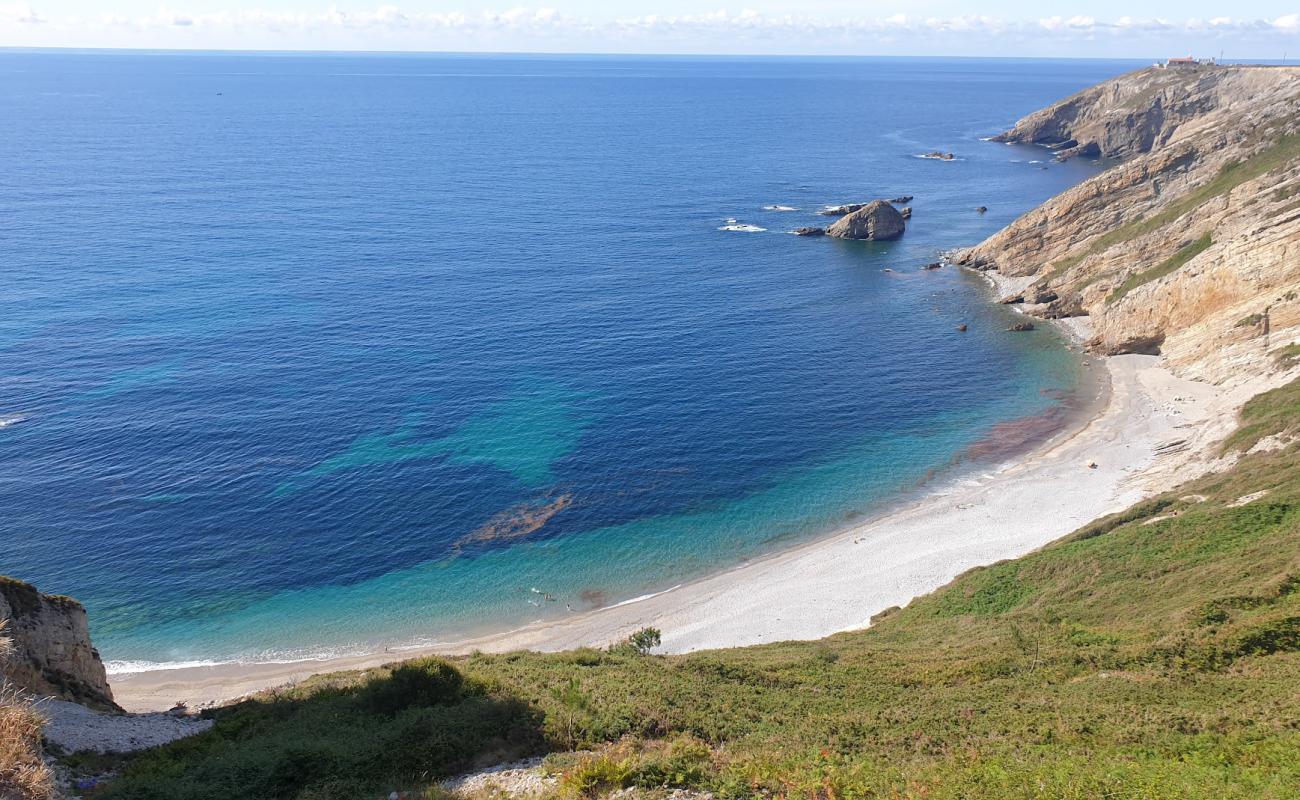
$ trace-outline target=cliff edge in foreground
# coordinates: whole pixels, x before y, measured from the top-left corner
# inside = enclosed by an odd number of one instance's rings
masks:
[[[0,619],[8,622],[6,633],[12,640],[14,652],[8,662],[0,665],[5,678],[15,686],[37,695],[49,695],[103,709],[117,710],[100,656],[91,644],[85,609],[79,602],[67,597],[43,594],[30,584],[0,576]]]
[[[1300,323],[1300,68],[1204,67],[1188,70],[1144,69],[1100,84],[1026,117],[996,140],[1051,147],[1061,159],[1078,156],[1118,159],[1118,164],[1033,210],[982,243],[952,255],[953,263],[1027,279],[1028,287],[1008,300],[1025,303],[1025,312],[1045,319],[1089,315],[1095,335],[1090,347],[1102,353],[1161,352],[1178,375],[1221,383],[1238,374],[1263,374],[1294,358]]]

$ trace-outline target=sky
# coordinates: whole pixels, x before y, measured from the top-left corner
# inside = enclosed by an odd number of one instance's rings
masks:
[[[1288,55],[1300,62],[1300,4],[1249,0],[1168,0],[1035,3],[989,0],[978,3],[937,0],[729,0],[545,0],[533,6],[515,0],[392,0],[378,3],[341,0],[172,0],[164,5],[146,0],[0,0],[0,47],[78,47],[176,49],[321,50],[800,55],[909,55],[1163,58],[1172,55],[1223,56],[1229,59],[1275,61]]]

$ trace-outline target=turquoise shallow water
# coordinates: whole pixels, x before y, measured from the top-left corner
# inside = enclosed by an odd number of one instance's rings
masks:
[[[829,531],[925,485],[982,465],[970,450],[1005,421],[1054,413],[1080,380],[1077,365],[1052,332],[1006,333],[1009,310],[989,304],[980,280],[953,270],[921,270],[942,249],[978,241],[1035,204],[1092,173],[1094,164],[1045,164],[1044,152],[980,141],[1026,112],[1131,66],[1116,62],[106,54],[0,53],[0,227],[8,257],[0,303],[0,420],[1,571],[86,601],[99,649],[119,669],[159,663],[290,658],[461,636],[623,601]],[[899,243],[853,243],[786,236],[824,204],[915,194],[910,230]],[[958,153],[949,164],[915,157],[935,149]],[[729,217],[766,231],[722,231]]]

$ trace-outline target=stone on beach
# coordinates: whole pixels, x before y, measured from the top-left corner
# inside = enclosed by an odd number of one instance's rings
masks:
[[[127,753],[160,746],[169,742],[204,732],[214,725],[213,720],[164,712],[137,714],[102,713],[71,702],[53,699],[42,699],[37,702],[37,709],[49,719],[45,731],[46,740],[61,752]]]

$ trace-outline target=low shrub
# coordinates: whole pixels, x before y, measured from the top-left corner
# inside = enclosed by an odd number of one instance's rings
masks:
[[[461,698],[465,684],[463,675],[452,665],[444,660],[433,658],[424,658],[406,662],[396,667],[386,676],[374,679],[367,683],[360,695],[360,700],[372,710],[379,713],[391,715],[408,708],[433,706],[455,702]]]

